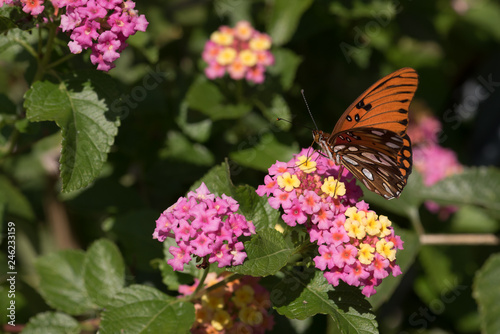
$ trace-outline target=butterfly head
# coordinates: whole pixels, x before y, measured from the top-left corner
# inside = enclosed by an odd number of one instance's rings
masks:
[[[326,141],[329,137],[329,135],[320,130],[312,130],[312,132],[313,138],[315,142],[321,145],[321,143]]]

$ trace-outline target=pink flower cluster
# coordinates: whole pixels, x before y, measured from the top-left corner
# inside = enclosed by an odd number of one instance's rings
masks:
[[[44,10],[45,6],[43,5],[44,1],[45,0],[0,0],[0,6],[1,8],[4,4],[9,5],[21,6],[23,11],[28,14],[30,14],[34,16],[39,15]]]
[[[90,58],[93,65],[97,65],[98,70],[108,71],[116,66],[112,63],[120,57],[120,53],[127,45],[125,42],[128,37],[135,34],[138,31],[145,31],[149,24],[144,15],[138,15],[134,1],[112,0],[53,0],[54,5],[60,8],[66,7],[66,13],[61,16],[61,30],[67,32],[71,32],[70,36],[71,40],[68,44],[71,52],[77,54],[90,47],[92,51]]]
[[[361,200],[355,207],[351,207],[335,218],[330,228],[322,231],[311,237],[311,241],[316,241],[319,246],[318,250],[320,255],[314,258],[315,266],[324,272],[324,276],[330,284],[337,286],[341,280],[352,286],[363,286],[362,293],[368,297],[376,293],[375,287],[381,283],[383,278],[389,275],[398,276],[401,272],[400,268],[395,262],[397,249],[403,249],[403,243],[399,236],[395,235],[389,219],[385,216],[378,216],[374,211],[368,210],[368,204]]]
[[[453,174],[461,173],[463,167],[458,160],[456,153],[450,149],[443,147],[439,145],[438,135],[441,131],[441,124],[436,117],[427,115],[410,123],[408,133],[412,140],[413,144],[413,161],[415,169],[422,174],[424,185],[431,186],[437,182]],[[458,207],[450,206],[440,206],[436,203],[431,201],[426,201],[425,205],[430,212],[438,213],[440,218],[444,220],[448,218],[450,214],[456,211]]]
[[[238,242],[237,238],[242,235],[249,236],[256,233],[254,225],[236,212],[240,205],[232,198],[223,194],[222,197],[217,197],[209,191],[204,183],[194,192],[189,192],[187,197],[182,197],[173,205],[164,211],[156,221],[156,227],[152,237],[162,242],[168,237],[175,238],[178,247],[172,246],[168,249],[174,257],[166,262],[175,270],[182,271],[185,264],[190,263],[192,254],[201,258],[207,257],[210,263],[218,262],[218,266],[222,267],[242,264],[247,255],[243,250],[244,246],[242,242]]]
[[[382,279],[392,273],[395,277],[401,273],[399,266],[395,265],[396,249],[402,249],[402,243],[399,237],[395,235],[389,219],[384,216],[378,216],[372,211],[368,211],[368,205],[363,201],[358,202],[362,192],[351,173],[344,169],[343,175],[337,180],[339,169],[332,161],[315,152],[311,155],[309,149],[303,149],[297,156],[287,163],[277,162],[269,168],[269,175],[265,175],[264,184],[258,187],[257,192],[260,196],[267,195],[270,206],[276,209],[282,208],[284,212],[282,216],[284,222],[290,226],[304,225],[310,236],[310,242],[317,242],[319,255],[314,259],[316,267],[325,272],[324,276],[330,284],[337,286],[340,280],[354,286],[363,286],[362,293],[369,297],[375,293],[375,287],[381,283]]]
[[[222,26],[210,36],[210,40],[206,42],[202,56],[203,60],[208,64],[205,73],[209,79],[213,79],[223,77],[227,71],[232,79],[237,80],[245,78],[249,81],[259,84],[263,82],[265,78],[264,74],[266,67],[274,64],[274,58],[272,54],[269,50],[271,46],[271,39],[269,35],[259,32],[253,28],[249,22],[243,21],[239,21],[233,29],[227,26]]]
[[[70,32],[71,40],[68,44],[70,51],[76,55],[89,47],[92,51],[90,58],[93,65],[97,65],[97,70],[108,71],[116,66],[112,63],[120,57],[120,52],[128,46],[125,42],[129,36],[133,35],[138,31],[145,31],[149,24],[144,15],[139,15],[135,7],[135,2],[128,0],[52,0],[51,2],[56,9],[65,8],[65,14],[61,15],[61,21],[60,28],[65,32]],[[3,4],[12,5],[19,5],[23,7],[23,11],[34,16],[41,14],[45,7],[43,0],[0,0],[0,8]]]
[[[244,276],[242,278],[228,282],[219,288],[208,290],[200,299],[195,302],[196,317],[196,321],[191,329],[191,333],[199,334],[214,333],[250,333],[261,334],[272,329],[274,325],[274,318],[269,311],[271,307],[270,296],[269,291],[259,284],[259,278]],[[208,274],[204,286],[208,288],[223,280],[227,274],[227,272],[218,277],[213,273]],[[179,292],[185,296],[192,294],[199,284],[199,280],[195,278],[195,284],[191,286],[183,285],[179,285]]]

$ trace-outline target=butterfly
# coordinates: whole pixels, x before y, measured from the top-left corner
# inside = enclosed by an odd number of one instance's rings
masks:
[[[384,77],[371,86],[348,107],[336,124],[331,134],[326,133],[320,130],[313,130],[314,141],[320,146],[326,156],[340,166],[339,177],[345,167],[370,190],[388,199],[398,198],[406,184],[412,169],[412,151],[410,139],[406,132],[408,125],[408,109],[418,85],[418,74],[413,68],[403,68]]]

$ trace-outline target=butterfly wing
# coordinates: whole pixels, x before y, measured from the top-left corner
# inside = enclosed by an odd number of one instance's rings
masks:
[[[408,109],[418,85],[418,74],[413,68],[403,68],[390,74],[376,82],[354,101],[345,111],[337,123],[332,133],[334,136],[340,132],[361,127],[367,127],[388,130],[402,136],[406,133],[408,122]]]
[[[410,138],[406,134],[402,137],[391,131],[383,129],[369,128],[357,128],[357,129],[340,132],[336,135],[329,138],[328,144],[337,160],[370,190],[382,196],[387,199],[397,198],[403,189],[411,172],[412,160],[412,155]]]

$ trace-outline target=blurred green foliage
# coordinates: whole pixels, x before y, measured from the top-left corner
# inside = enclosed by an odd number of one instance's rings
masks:
[[[310,146],[312,123],[299,91],[303,88],[318,127],[330,132],[343,111],[355,98],[380,77],[404,66],[417,69],[420,83],[410,114],[415,115],[434,113],[443,123],[440,145],[456,150],[462,163],[468,166],[488,165],[493,167],[467,170],[465,174],[449,178],[430,189],[424,189],[416,172],[399,200],[387,202],[367,192],[365,200],[380,213],[385,214],[404,232],[405,250],[401,259],[404,276],[381,286],[379,293],[370,300],[380,333],[478,333],[497,333],[500,326],[495,297],[500,295],[497,279],[498,255],[485,262],[499,247],[420,245],[412,223],[418,216],[426,231],[436,233],[497,233],[499,228],[500,104],[500,4],[492,0],[439,0],[435,1],[381,0],[255,1],[233,0],[199,1],[140,1],[137,6],[150,22],[147,32],[132,36],[115,69],[106,74],[77,73],[74,69],[93,69],[85,52],[54,68],[55,77],[71,78],[66,88],[48,82],[32,81],[36,71],[36,61],[20,44],[36,44],[38,34],[28,22],[22,30],[14,27],[9,9],[0,7],[0,213],[4,236],[8,220],[16,223],[17,309],[16,324],[31,322],[25,332],[57,323],[68,333],[81,330],[74,319],[62,313],[42,313],[58,307],[73,315],[108,301],[94,290],[89,300],[86,288],[95,284],[110,293],[109,282],[139,283],[121,291],[124,306],[142,301],[165,307],[164,319],[181,316],[191,320],[193,310],[185,304],[176,309],[177,300],[143,285],[147,284],[163,291],[180,283],[164,265],[161,245],[151,239],[156,217],[205,176],[218,190],[241,197],[243,210],[269,225],[277,219],[264,209],[260,199],[241,194],[261,184],[267,168],[277,160],[286,161],[302,147]],[[205,41],[221,24],[233,25],[241,19],[249,20],[258,30],[271,34],[276,64],[267,71],[265,83],[258,85],[224,78],[211,81],[204,76],[201,55]],[[302,319],[319,312],[331,314],[338,324],[327,327],[377,332],[377,326],[371,313],[361,319],[331,303],[304,306],[298,301],[285,305],[276,304],[280,314]],[[420,205],[426,199],[461,207],[448,221],[441,221]],[[126,313],[116,308],[103,319],[104,332],[115,333]],[[77,300],[45,297],[58,288],[62,279],[76,283],[70,294]],[[114,267],[119,274],[104,277],[104,281],[84,275],[84,268]],[[66,96],[67,113],[46,114],[55,93]],[[269,233],[266,240],[254,240],[256,254],[260,245],[279,245],[291,252],[289,241]],[[329,290],[316,282],[301,293],[323,299]],[[299,332],[295,324],[279,318],[275,331]],[[308,332],[325,332],[324,324],[318,314]],[[97,260],[88,255],[108,248],[113,258]],[[6,287],[1,286],[0,313],[5,323]],[[77,146],[88,138],[99,138],[102,147]],[[55,48],[58,58],[67,53],[64,37]],[[87,252],[73,250],[46,256],[62,248],[88,248]],[[86,88],[92,86],[99,95],[76,89],[77,83]],[[355,300],[361,310],[370,309],[365,300]],[[67,156],[58,167],[61,144]],[[3,274],[8,272],[6,260],[1,261]],[[115,243],[94,242],[103,237]],[[240,273],[244,273],[255,264],[249,263]],[[5,238],[2,242],[3,255],[7,250]],[[357,318],[362,325],[349,327]],[[166,320],[156,326],[171,326]],[[103,103],[113,106],[104,112]],[[293,122],[276,121],[277,116]],[[95,117],[81,117],[95,112]],[[279,288],[287,290],[286,281]],[[287,272],[289,278],[299,274]]]

